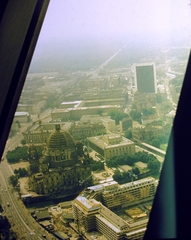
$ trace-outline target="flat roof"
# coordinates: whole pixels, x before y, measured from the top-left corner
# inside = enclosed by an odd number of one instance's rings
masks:
[[[147,166],[147,164],[140,161],[139,161],[134,164],[140,168],[146,168]]]
[[[133,65],[138,66],[152,66],[156,64],[153,62],[148,62],[146,63],[136,63]]]
[[[105,218],[99,214],[96,214],[96,217],[106,224],[108,226],[115,232],[118,234],[121,233],[121,230],[118,228]]]
[[[99,191],[103,190],[103,188],[102,184],[98,184],[100,185],[91,186],[86,189],[89,189],[95,191]]]
[[[152,182],[153,182],[154,184],[155,180],[153,177],[149,177],[147,178],[142,179],[135,181],[131,182],[120,185],[121,188],[126,187],[133,186],[141,184],[141,183]]]
[[[82,196],[78,196],[75,200],[76,203],[78,203],[76,204],[81,203],[81,207],[86,209],[88,212],[93,211],[100,209],[101,205],[102,204],[94,199],[87,199],[87,198]]]
[[[106,142],[102,139],[102,136],[96,136],[94,137],[89,137],[88,140],[98,146],[102,149],[116,148],[129,145],[132,144],[134,144],[134,142],[124,137],[122,137],[122,139],[119,143],[115,144],[110,144]],[[115,138],[114,136],[112,136],[108,138],[112,139],[110,138]],[[104,136],[106,136],[105,134]],[[117,135],[116,137],[118,137]]]
[[[15,112],[15,116],[28,116],[30,114],[27,112]]]
[[[133,170],[132,169],[132,167],[128,165],[122,165],[118,168],[120,168],[125,171]]]

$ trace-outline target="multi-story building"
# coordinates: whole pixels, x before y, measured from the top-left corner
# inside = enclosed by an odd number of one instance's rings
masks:
[[[16,112],[14,117],[14,121],[17,122],[18,121],[20,123],[26,123],[30,121],[30,114],[27,112]]]
[[[123,119],[119,122],[120,128],[120,132],[123,132],[129,128],[132,128],[132,118],[130,117],[128,117]]]
[[[119,134],[110,133],[112,134],[108,134],[101,136],[92,137],[88,138],[89,147],[90,147],[101,155],[106,159],[110,158],[114,156],[120,156],[124,154],[131,155],[135,153],[135,143]]]
[[[151,199],[153,199],[156,189],[156,182],[154,178],[150,177],[148,178],[139,180],[121,185],[115,186],[115,188],[111,189],[104,189],[102,193],[103,203],[104,205],[110,209],[120,209],[126,206],[130,206],[131,204],[135,204],[135,202],[139,202]]]
[[[89,198],[93,198],[99,201],[102,201],[103,204],[110,209],[120,209],[127,206],[130,206],[136,202],[146,201],[152,199],[153,199],[156,190],[156,186],[157,184],[155,179],[151,177],[147,178],[128,183],[120,185],[115,181],[106,182],[95,186],[88,187],[86,193],[86,197]]]
[[[95,219],[95,215],[98,213],[100,208],[101,208],[102,204],[94,199],[90,199],[90,200],[82,196],[78,196],[73,202],[72,206],[73,210],[74,221],[75,221],[79,229],[83,226],[87,232],[90,231],[92,231],[96,229]]]
[[[153,200],[156,188],[156,181],[154,178],[150,177],[148,178],[121,185],[114,181],[110,182],[106,182],[102,184],[90,187],[86,191],[82,196],[78,196],[73,202],[73,216],[79,232],[85,231],[90,232],[96,230],[100,232],[108,239],[116,240],[125,239],[142,239],[144,235],[148,221],[148,217],[146,213],[142,214],[144,216],[139,216],[137,220],[135,219],[124,220],[113,212],[112,211],[115,207],[120,205],[121,208],[127,207],[140,203],[144,201]],[[103,204],[92,198],[102,194],[102,198]]]
[[[102,207],[100,209],[99,214],[96,214],[96,226],[97,230],[103,234],[108,239],[117,240],[124,239],[125,237],[125,233],[128,232],[129,228],[128,223],[118,216],[113,212],[104,206],[102,204]]]
[[[107,131],[112,132],[114,132],[116,129],[116,125],[115,120],[114,120],[110,118],[105,118],[101,119],[101,120]]]
[[[100,122],[101,123],[96,123],[88,121],[81,121],[76,123],[72,131],[72,135],[75,140],[80,139],[85,139],[92,136],[97,136],[95,135],[101,134],[105,132],[105,128],[103,124]]]
[[[105,105],[107,106],[103,106],[85,107],[74,108],[62,109],[56,109],[51,112],[51,117],[54,121],[55,120],[61,119],[62,121],[75,120],[80,120],[80,118],[84,115],[94,115],[99,113],[99,111],[106,114],[113,110],[117,110],[122,111],[122,107],[118,105]]]
[[[41,123],[40,119],[39,121],[35,121],[38,122],[38,125],[37,124],[35,126],[35,124],[29,129],[25,132],[23,132],[23,136],[25,141],[30,144],[31,143],[35,144],[46,143],[47,140],[51,132],[52,133],[55,129],[55,123]],[[71,132],[72,129],[74,124],[71,122],[61,122],[60,125],[63,131]]]
[[[84,107],[97,106],[113,105],[118,105],[125,106],[125,98],[123,97],[119,97],[121,98],[113,98],[103,99],[89,100],[83,101],[83,105]]]
[[[156,138],[165,132],[163,129],[163,127],[159,126],[144,126],[146,127],[133,128],[132,131],[132,136],[134,140],[138,141],[142,141],[142,142],[146,141],[150,141],[154,138]]]
[[[139,64],[135,64],[134,67],[134,73],[135,85],[135,89],[140,93],[155,93],[157,92],[156,75],[155,63],[141,63]]]
[[[114,87],[118,87],[120,85],[121,81],[120,76],[116,74],[115,74],[112,79],[112,84]]]
[[[134,102],[136,102],[136,107],[138,111],[143,109],[144,108],[153,108],[151,107],[156,106],[156,99],[157,95],[154,93],[142,93],[136,92],[134,95]]]

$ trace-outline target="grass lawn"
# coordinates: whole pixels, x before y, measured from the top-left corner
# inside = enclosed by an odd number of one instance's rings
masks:
[[[161,144],[160,147],[161,150],[166,151],[167,147],[167,144]]]

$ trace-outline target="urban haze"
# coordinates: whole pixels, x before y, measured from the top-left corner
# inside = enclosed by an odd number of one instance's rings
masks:
[[[102,240],[133,239],[142,239],[145,233],[153,200],[157,187],[179,98],[190,49],[190,8],[189,1],[153,1],[149,0],[89,1],[65,1],[51,1],[20,99],[1,163],[1,200],[0,234],[8,239],[98,239]]]

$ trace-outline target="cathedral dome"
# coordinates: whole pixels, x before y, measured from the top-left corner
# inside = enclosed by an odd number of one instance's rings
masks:
[[[56,130],[52,133],[50,135],[48,139],[47,140],[47,146],[49,150],[59,150],[70,149],[75,147],[74,141],[71,135],[67,132],[60,132],[60,125],[56,125]]]

